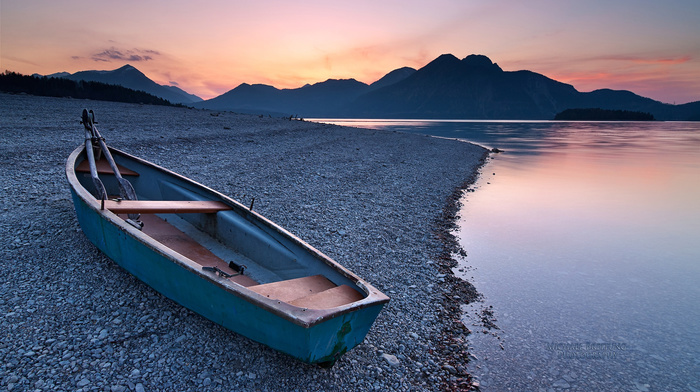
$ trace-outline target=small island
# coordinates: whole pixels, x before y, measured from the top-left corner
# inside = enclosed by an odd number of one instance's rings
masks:
[[[570,121],[654,121],[655,119],[653,115],[649,113],[635,111],[621,110],[609,110],[598,108],[580,108],[576,109],[567,109],[557,114],[554,118],[554,120]]]

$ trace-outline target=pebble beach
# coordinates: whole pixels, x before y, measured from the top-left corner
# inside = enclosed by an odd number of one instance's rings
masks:
[[[467,142],[414,134],[352,128],[282,118],[182,108],[6,94],[0,96],[0,391],[417,391],[468,390],[474,387],[467,371],[467,328],[460,323],[460,306],[479,297],[470,284],[453,276],[453,254],[461,251],[451,233],[463,192],[474,181],[489,151]],[[329,369],[303,363],[228,330],[171,301],[127,273],[89,242],[78,225],[65,176],[65,159],[85,138],[79,118],[83,108],[95,110],[98,129],[109,145],[179,173],[248,205],[254,202],[254,209],[343,265],[391,297],[364,340]]]

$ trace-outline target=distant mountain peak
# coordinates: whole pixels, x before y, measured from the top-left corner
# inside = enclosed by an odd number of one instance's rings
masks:
[[[345,85],[362,83],[353,78],[342,78],[340,79],[330,78],[322,82],[315,83],[308,87],[327,85],[335,85],[333,86],[341,85]]]
[[[493,65],[493,62],[487,56],[479,54],[471,54],[467,56],[462,60],[465,64],[473,66],[489,66]]]
[[[110,72],[119,73],[133,73],[145,76],[141,71],[129,64],[127,64],[113,71]]]
[[[471,54],[464,58],[461,62],[466,66],[475,69],[480,69],[490,71],[495,71],[504,72],[496,63],[494,63],[486,56],[478,54]]]
[[[390,72],[390,74],[393,73],[413,73],[417,70],[414,68],[406,66],[402,67]]]
[[[448,61],[459,60],[457,57],[452,54],[448,53],[447,54],[443,54],[439,56],[434,60],[432,61]]]
[[[239,90],[255,91],[272,90],[276,90],[278,89],[273,86],[259,83],[251,84],[243,82],[244,83],[239,84],[234,90],[238,89]]]
[[[460,60],[455,56],[451,54],[442,54],[434,60],[425,66],[427,67],[439,65],[452,65],[459,64]]]
[[[67,72],[63,71],[63,72],[54,73],[54,74],[45,75],[46,77],[51,78],[51,77],[58,78],[64,78],[71,75],[69,72]],[[39,77],[44,76],[37,73],[36,73],[32,76]]]
[[[143,91],[167,100],[173,103],[183,103],[188,104],[201,101],[201,98],[186,92],[178,87],[160,85],[149,78],[141,71],[129,64],[127,64],[117,69],[109,71],[80,71],[73,74],[66,74],[61,77],[77,81],[81,80],[88,81],[92,81],[122,86],[130,89]]]
[[[439,74],[450,73],[457,69],[461,68],[462,64],[458,58],[451,54],[443,54],[438,57],[434,60],[429,63],[425,66],[416,72],[420,74],[431,73],[437,73]]]
[[[401,67],[403,68],[396,69],[390,72],[380,79],[376,81],[370,85],[371,89],[376,89],[391,85],[399,82],[407,78],[417,71],[416,69],[409,67]]]

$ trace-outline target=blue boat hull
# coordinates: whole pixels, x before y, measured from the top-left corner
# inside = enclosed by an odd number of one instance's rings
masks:
[[[143,282],[174,301],[235,332],[308,363],[332,363],[344,353],[362,342],[388,298],[378,291],[314,249],[267,220],[249,211],[246,219],[255,219],[254,224],[264,227],[263,234],[271,232],[282,235],[276,242],[284,240],[305,250],[323,264],[321,271],[336,270],[341,279],[349,280],[365,291],[366,298],[356,303],[331,309],[311,309],[298,307],[256,294],[244,287],[232,284],[216,275],[203,273],[201,266],[170,249],[161,245],[108,210],[101,209],[100,203],[78,180],[75,168],[85,155],[79,146],[67,161],[67,173],[76,212],[81,228],[90,241],[111,259]],[[215,196],[239,210],[240,205],[222,195],[189,180],[162,169],[164,176],[174,176],[171,181],[184,181],[184,185],[202,187],[204,195]],[[113,154],[123,163],[132,160],[140,165],[149,165],[156,171],[161,169],[156,166],[112,149]],[[284,246],[294,250],[290,244]]]

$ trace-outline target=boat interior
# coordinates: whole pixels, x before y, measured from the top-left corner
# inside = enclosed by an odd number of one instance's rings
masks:
[[[283,235],[221,201],[213,200],[211,195],[201,192],[192,184],[175,177],[171,178],[154,168],[138,162],[127,161],[122,157],[114,155],[120,174],[134,185],[139,200],[123,200],[118,196],[111,196],[103,202],[103,208],[113,212],[125,220],[129,220],[129,214],[140,214],[138,219],[142,224],[141,230],[158,242],[200,265],[203,270],[221,277],[261,295],[300,307],[312,309],[328,309],[348,304],[363,299],[366,295],[356,283],[344,274],[305,251],[301,246]],[[106,159],[100,159],[96,161],[97,171],[109,195],[119,195],[118,180]],[[86,158],[76,166],[75,170],[82,185],[95,195],[91,180],[89,164]]]

